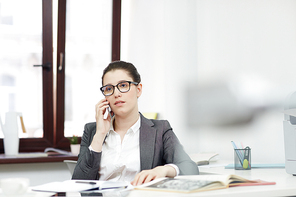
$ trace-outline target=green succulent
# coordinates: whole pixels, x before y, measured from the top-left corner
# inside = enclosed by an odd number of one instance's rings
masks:
[[[78,136],[73,135],[73,137],[68,138],[70,142],[70,144],[78,144]]]

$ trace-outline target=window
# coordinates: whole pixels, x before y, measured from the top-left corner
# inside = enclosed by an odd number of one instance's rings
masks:
[[[101,82],[101,78],[102,70],[110,63],[111,57],[112,23],[112,1],[106,0],[101,1],[93,0],[89,0],[83,4],[78,0],[67,1],[66,22],[65,67],[65,136],[77,135],[81,135],[85,123],[94,121],[95,113],[94,106],[103,97],[99,89]]]
[[[102,69],[112,60],[116,60],[120,59],[120,40],[121,8],[121,0],[115,0],[111,1],[107,0],[98,1],[94,0],[88,0],[82,4],[81,1],[76,0],[66,1],[59,0],[59,7],[57,59],[58,68],[57,69],[57,82],[56,117],[56,147],[66,149],[69,143],[65,137],[75,135],[82,136],[84,123],[95,121],[94,105],[102,98],[100,91]]]
[[[0,0],[0,63],[1,67],[0,72],[0,105],[2,122],[4,122],[5,112],[12,111],[22,112],[25,121],[27,134],[20,132],[21,137],[43,137],[42,118],[42,70],[40,69],[33,68],[33,64],[42,64],[42,2],[38,0],[22,1],[18,3],[24,4],[22,5],[15,6],[15,1],[5,0]],[[22,9],[29,3],[34,6],[35,12],[30,12],[26,9]],[[0,137],[3,138],[3,133],[0,131]]]
[[[20,142],[20,151],[39,151],[53,144],[53,119],[52,74],[51,69],[41,68],[43,69],[34,68],[33,65],[44,65],[47,63],[52,66],[52,5],[51,1],[30,0],[26,1],[4,0],[0,0],[0,38],[1,42],[0,51],[0,63],[1,67],[0,74],[0,96],[1,114],[2,122],[4,122],[5,111],[17,111],[22,113],[26,128],[27,134],[20,133],[20,137],[23,137]],[[0,151],[4,153],[3,146],[3,141],[1,138],[0,143]],[[34,9],[34,12],[30,12],[26,9],[28,4]],[[1,132],[0,137],[3,138],[3,132]]]
[[[120,59],[120,30],[121,0],[105,1],[90,0],[82,2],[77,0],[68,1],[64,0],[30,0],[26,1],[0,0],[0,63],[1,67],[0,74],[0,105],[2,122],[4,122],[5,111],[18,111],[22,112],[27,134],[20,134],[20,152],[42,151],[47,147],[55,147],[69,150],[69,141],[65,138],[74,134],[81,135],[83,130],[83,125],[89,121],[94,121],[94,105],[102,96],[99,90],[101,83],[102,68],[106,66],[110,61]],[[53,12],[57,8],[57,36],[53,36]],[[3,147],[3,139],[0,139],[0,152],[4,152]],[[29,12],[25,9],[29,3],[34,12]],[[33,65],[44,66],[41,68],[32,67]],[[57,39],[57,47],[52,43]],[[2,132],[0,132],[0,138],[4,138]],[[53,57],[57,63],[53,63]]]

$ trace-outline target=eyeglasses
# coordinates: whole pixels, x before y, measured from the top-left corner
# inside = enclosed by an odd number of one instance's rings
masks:
[[[128,92],[130,89],[130,84],[138,85],[140,83],[128,81],[124,81],[119,83],[115,86],[111,85],[107,85],[100,88],[100,89],[102,92],[104,96],[109,96],[113,94],[116,86],[118,90],[122,93]]]

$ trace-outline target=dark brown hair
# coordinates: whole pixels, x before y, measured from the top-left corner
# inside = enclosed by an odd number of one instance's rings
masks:
[[[126,71],[131,78],[132,78],[134,82],[140,83],[141,82],[141,78],[140,75],[137,70],[135,66],[131,63],[123,61],[115,61],[113,62],[112,62],[104,69],[102,77],[102,86],[103,84],[103,79],[106,73],[110,71],[117,70],[121,69]]]

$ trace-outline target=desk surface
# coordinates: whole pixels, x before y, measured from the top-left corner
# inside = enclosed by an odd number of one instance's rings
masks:
[[[111,197],[112,196],[117,197],[152,197],[181,197],[196,197],[200,196],[213,197],[219,196],[220,197],[243,197],[258,196],[262,197],[266,196],[268,197],[277,196],[296,196],[296,177],[286,173],[285,168],[272,168],[268,169],[260,168],[249,170],[243,170],[225,169],[224,166],[214,167],[209,168],[205,167],[200,167],[201,174],[235,174],[243,177],[249,179],[259,179],[267,181],[272,181],[276,182],[276,185],[250,186],[231,187],[231,188],[200,192],[195,193],[187,194],[168,192],[161,192],[140,190],[136,190],[121,192],[112,193]],[[45,197],[47,195],[49,194],[44,193]],[[1,188],[0,190],[0,197],[1,195]]]
[[[209,191],[188,194],[184,194],[168,192],[161,192],[134,190],[129,193],[128,197],[139,197],[137,196],[146,197],[151,197],[149,196],[157,197],[170,196],[168,197],[181,196],[187,197],[198,196],[208,196],[206,197],[215,196],[235,197],[264,196],[269,196],[267,197],[276,196],[296,196],[296,177],[286,173],[285,168],[271,169],[262,169],[242,170],[226,169],[223,167],[216,167],[210,168],[200,167],[201,174],[209,174],[213,173],[220,174],[235,174],[243,177],[249,179],[259,179],[267,181],[275,181],[277,185],[252,186],[247,186],[235,187],[224,189]]]

